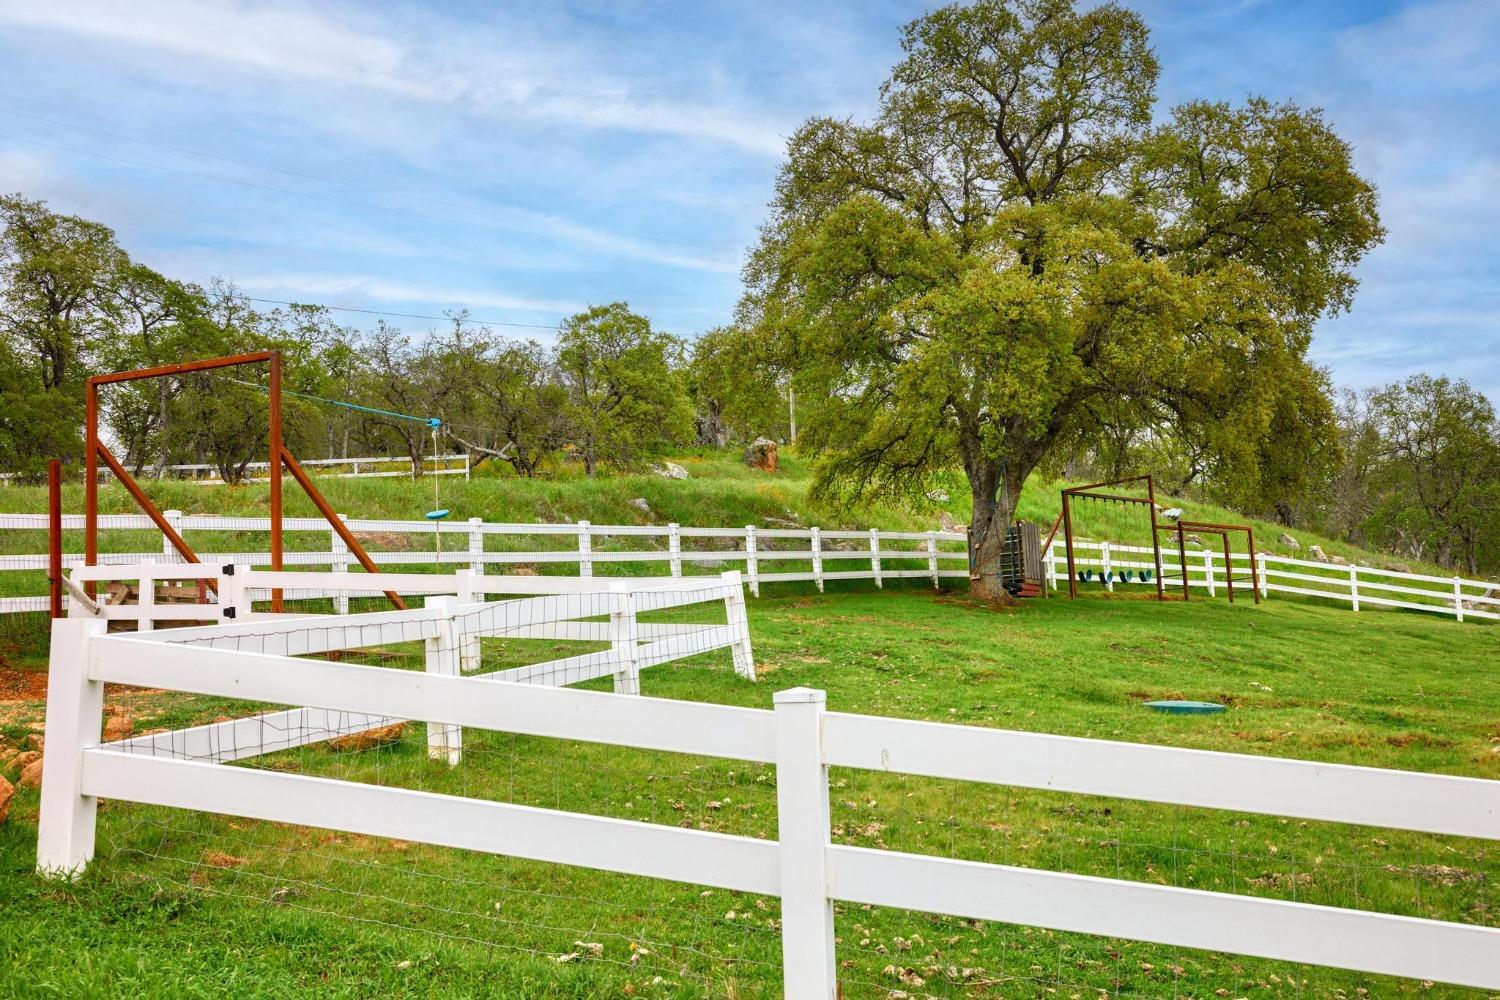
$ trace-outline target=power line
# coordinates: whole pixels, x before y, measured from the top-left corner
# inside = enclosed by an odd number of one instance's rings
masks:
[[[370,315],[439,321],[445,322],[453,320],[452,316],[437,316],[396,312],[304,302],[285,301],[253,296],[243,296],[248,301],[286,306],[314,306],[332,311],[346,312]],[[469,318],[467,322],[483,326],[497,326],[532,329],[557,330],[560,324],[521,323],[517,322]]]

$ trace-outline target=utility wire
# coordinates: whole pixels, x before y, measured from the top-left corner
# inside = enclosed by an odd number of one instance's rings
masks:
[[[287,306],[307,305],[316,306],[327,310],[381,316],[440,321],[450,321],[454,317],[403,313],[316,303],[285,301],[253,296],[243,296],[247,301]],[[469,318],[467,322],[484,326],[496,326],[550,330],[555,331],[560,327],[560,323],[544,324]]]

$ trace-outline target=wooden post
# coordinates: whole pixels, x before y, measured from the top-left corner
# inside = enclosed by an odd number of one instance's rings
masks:
[[[796,688],[774,694],[778,839],[780,845],[784,995],[789,1000],[834,1000],[838,996],[833,909],[828,893],[827,851],[830,845],[830,817],[828,797],[828,770],[823,761],[821,745],[825,692],[812,689]]]
[[[1061,497],[1063,525],[1065,544],[1066,562],[1070,599],[1077,599],[1077,574],[1072,531],[1070,505],[1070,496],[1067,491],[1063,491]]]

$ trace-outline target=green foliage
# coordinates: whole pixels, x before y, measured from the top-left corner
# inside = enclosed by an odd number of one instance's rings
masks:
[[[787,393],[783,385],[785,377],[767,351],[772,342],[738,326],[713,328],[699,336],[693,344],[688,373],[690,392],[695,405],[699,442],[716,447],[746,442],[762,436],[785,441],[790,435]]]
[[[1252,98],[1242,109],[1207,102],[1183,105],[1158,127],[1151,124],[1157,66],[1139,17],[1111,4],[1080,13],[1068,0],[992,0],[942,8],[912,23],[872,124],[814,118],[793,135],[769,222],[749,264],[741,320],[775,345],[768,354],[794,369],[799,398],[806,400],[804,440],[821,455],[819,492],[848,499],[874,495],[914,498],[938,471],[961,465],[973,496],[980,589],[994,582],[1001,538],[1027,476],[1114,436],[1172,434],[1197,455],[1197,473],[1229,495],[1277,509],[1299,499],[1312,477],[1296,463],[1330,451],[1333,431],[1325,377],[1305,361],[1310,326],[1318,316],[1347,306],[1355,288],[1352,267],[1381,236],[1373,189],[1353,172],[1349,149],[1314,112]]]
[[[692,416],[681,372],[682,343],[675,338],[653,330],[648,319],[632,312],[624,302],[590,308],[565,320],[560,328],[556,364],[566,395],[566,409],[586,472],[593,476],[601,466],[629,467],[668,445],[690,440]]]

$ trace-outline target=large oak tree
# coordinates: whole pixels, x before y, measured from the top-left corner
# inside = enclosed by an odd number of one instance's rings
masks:
[[[1166,427],[1197,448],[1209,463],[1253,480],[1299,413],[1332,429],[1324,378],[1305,359],[1313,323],[1320,315],[1347,307],[1355,288],[1354,265],[1381,236],[1374,190],[1352,168],[1350,149],[1314,111],[1254,98],[1241,107],[1193,101],[1154,118],[1157,63],[1140,17],[1112,3],[1081,11],[1068,0],[983,0],[936,10],[905,28],[902,59],[884,85],[873,122],[813,118],[793,134],[768,221],[748,264],[741,321],[794,371],[804,444],[820,454],[818,489],[830,496],[919,495],[933,471],[960,465],[971,487],[975,592],[996,597],[1001,544],[1027,476],[1110,426]]]

